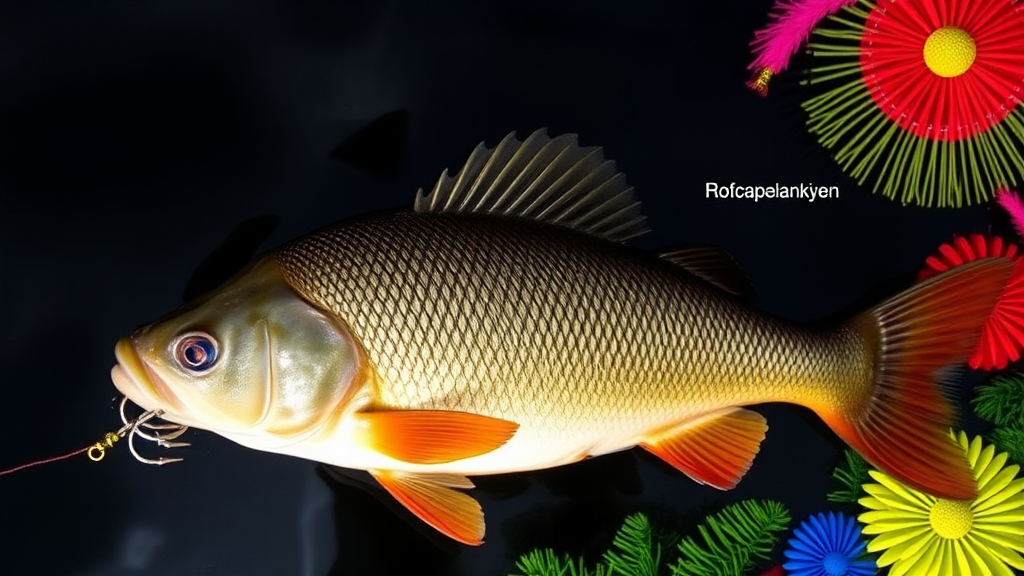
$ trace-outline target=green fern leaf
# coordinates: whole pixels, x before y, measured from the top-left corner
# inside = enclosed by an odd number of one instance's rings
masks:
[[[581,557],[573,561],[568,555],[558,556],[550,549],[538,549],[523,555],[516,563],[516,567],[519,573],[510,576],[612,576],[611,572],[604,566],[599,564],[592,570],[586,569],[585,560]]]
[[[999,374],[990,379],[989,383],[976,387],[977,395],[972,401],[976,415],[998,426],[1011,426],[1024,427],[1024,374],[1017,372],[1005,374]]]
[[[516,563],[516,567],[519,572],[510,576],[610,576],[603,566],[599,565],[592,571],[588,570],[582,557],[574,562],[568,555],[558,556],[550,549],[537,549],[523,555]]]
[[[516,563],[517,573],[510,576],[566,576],[568,572],[568,558],[564,559],[555,555],[554,551],[550,549],[537,549],[522,555]]]
[[[855,503],[864,496],[863,485],[871,480],[868,473],[870,466],[859,454],[851,449],[846,449],[843,454],[843,459],[833,472],[833,476],[842,487],[827,494],[827,499],[832,502],[843,503]]]
[[[700,538],[685,537],[677,547],[681,558],[670,568],[674,576],[739,576],[751,569],[758,560],[768,560],[780,534],[786,530],[791,520],[788,511],[782,503],[774,501],[747,500],[726,507],[716,514],[708,517],[698,529]]]
[[[511,576],[657,576],[661,563],[661,545],[655,541],[648,518],[643,513],[636,513],[626,518],[613,540],[612,547],[604,555],[605,564],[599,563],[591,570],[587,569],[585,561],[581,556],[574,561],[567,555],[557,556],[552,549],[535,550],[522,556],[515,565],[519,573]]]
[[[628,517],[614,538],[612,548],[604,554],[604,560],[609,569],[609,574],[624,576],[657,576],[661,561],[661,546],[654,539],[648,518],[643,513],[637,513]]]
[[[997,427],[989,433],[989,439],[996,447],[999,452],[1006,452],[1010,460],[1015,463],[1020,465],[1024,465],[1024,425],[1017,426]]]

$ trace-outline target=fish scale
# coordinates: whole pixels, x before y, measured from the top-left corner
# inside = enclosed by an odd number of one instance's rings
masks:
[[[331,228],[288,245],[273,253],[290,283],[309,301],[345,320],[364,348],[380,379],[379,402],[385,408],[465,411],[542,427],[553,435],[572,434],[582,428],[631,428],[636,435],[653,426],[675,425],[693,414],[724,407],[817,394],[867,376],[862,361],[828,356],[834,349],[855,349],[852,337],[824,347],[835,335],[814,334],[771,319],[707,288],[685,271],[663,261],[565,229],[496,217],[396,214]]]

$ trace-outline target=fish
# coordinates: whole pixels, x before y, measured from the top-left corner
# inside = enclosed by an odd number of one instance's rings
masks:
[[[998,258],[980,259],[921,282],[870,309],[829,327],[798,323],[766,313],[751,304],[749,281],[728,254],[714,247],[689,247],[655,254],[628,243],[648,230],[635,190],[599,147],[582,147],[573,133],[552,137],[540,129],[520,141],[513,132],[491,148],[480,142],[454,177],[445,170],[429,193],[417,190],[412,209],[376,213],[320,229],[264,253],[226,283],[117,341],[111,381],[124,396],[167,421],[211,431],[246,447],[368,472],[390,495],[434,529],[466,545],[482,545],[486,522],[469,477],[557,467],[639,446],[697,482],[722,490],[734,488],[751,466],[767,430],[766,418],[748,406],[778,401],[807,407],[872,465],[912,487],[942,498],[974,498],[976,482],[962,452],[947,436],[956,412],[944,395],[944,373],[966,359],[1008,281],[1013,262]]]

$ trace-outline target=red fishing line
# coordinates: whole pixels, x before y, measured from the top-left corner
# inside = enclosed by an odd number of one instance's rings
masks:
[[[81,454],[86,453],[90,460],[97,462],[103,459],[107,449],[112,447],[129,428],[128,423],[122,429],[117,432],[109,432],[104,435],[103,439],[93,444],[59,456],[38,460],[14,467],[6,470],[0,471],[0,477],[33,467],[58,461],[70,458]]]
[[[70,458],[86,452],[94,446],[90,445],[66,454],[58,456],[35,461],[8,469],[9,470],[0,471],[0,476],[11,474],[18,471],[37,466]]]

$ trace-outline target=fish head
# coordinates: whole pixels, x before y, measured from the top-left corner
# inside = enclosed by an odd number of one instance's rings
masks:
[[[139,329],[116,344],[112,381],[121,393],[146,410],[162,410],[162,419],[212,431],[254,447],[270,450],[305,437],[324,426],[358,390],[365,364],[361,350],[348,328],[331,315],[307,303],[286,283],[275,260],[266,257],[216,290],[177,311]]]

